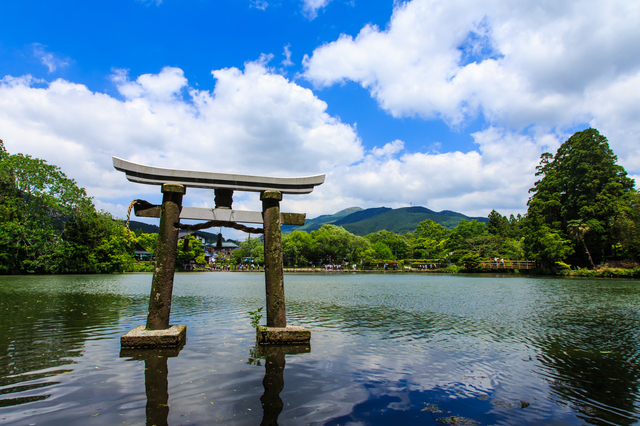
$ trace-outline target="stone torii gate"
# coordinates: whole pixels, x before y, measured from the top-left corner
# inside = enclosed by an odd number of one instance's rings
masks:
[[[229,227],[255,233],[264,233],[265,272],[267,316],[267,327],[258,327],[257,340],[259,344],[294,344],[307,343],[310,339],[310,330],[296,326],[286,326],[286,316],[282,256],[281,224],[303,225],[306,214],[280,213],[280,203],[283,194],[307,194],[324,182],[325,175],[296,178],[278,178],[167,169],[137,164],[113,157],[114,168],[125,173],[128,181],[160,186],[163,196],[162,205],[154,205],[138,199],[133,207],[137,217],[160,217],[160,223],[155,266],[149,304],[149,312],[146,326],[138,326],[121,337],[122,348],[179,346],[186,340],[186,325],[170,325],[169,321],[179,229],[202,229],[216,226]],[[182,200],[187,187],[213,189],[215,193],[215,208],[182,207]],[[262,203],[262,212],[232,210],[233,191],[244,191],[259,192]],[[188,226],[179,224],[180,219],[207,220],[204,224]],[[263,223],[263,228],[250,228],[240,223]]]

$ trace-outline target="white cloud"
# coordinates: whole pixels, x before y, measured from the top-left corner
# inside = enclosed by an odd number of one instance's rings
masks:
[[[372,25],[365,26],[356,37],[342,35],[338,40],[320,47],[304,59],[305,77],[320,88],[349,80],[357,82],[370,91],[382,108],[395,117],[418,116],[428,119],[443,119],[454,128],[481,114],[494,126],[522,130],[533,124],[558,132],[584,122],[596,125],[607,135],[621,162],[636,171],[640,171],[638,125],[640,114],[637,107],[640,77],[640,9],[636,3],[623,0],[604,2],[595,0],[585,1],[544,2],[534,1],[506,2],[495,0],[415,0],[397,4],[389,24],[384,30]]]
[[[100,206],[118,209],[115,213],[122,216],[121,208],[127,201],[122,199],[157,192],[157,188],[127,182],[123,174],[114,170],[110,158],[116,156],[145,164],[175,168],[260,175],[300,176],[324,172],[340,165],[347,165],[362,158],[363,149],[354,129],[326,113],[327,105],[311,92],[270,71],[266,66],[267,57],[259,61],[246,63],[244,71],[232,67],[211,72],[217,81],[213,92],[201,91],[191,88],[180,69],[167,67],[157,74],[145,74],[131,81],[124,71],[115,72],[113,80],[124,99],[117,99],[103,93],[93,92],[85,86],[60,79],[52,82],[46,87],[34,87],[32,77],[4,78],[0,83],[0,127],[8,152],[30,154],[57,165],[99,201]]]
[[[160,73],[130,77],[125,70],[115,70],[112,79],[121,96],[121,100],[62,79],[45,86],[28,76],[4,78],[0,84],[0,130],[10,152],[25,152],[57,164],[98,199],[97,204],[114,211],[127,206],[122,197],[138,197],[158,189],[129,183],[110,166],[113,155],[156,166],[263,175],[297,176],[328,172],[327,181],[310,195],[284,198],[283,210],[305,212],[311,217],[358,205],[363,207],[423,205],[434,210],[450,209],[484,217],[493,207],[504,214],[524,212],[541,151],[555,151],[573,126],[587,122],[607,136],[622,165],[634,176],[640,175],[640,75],[639,8],[630,2],[518,2],[445,0],[417,0],[397,4],[388,27],[365,26],[355,38],[346,35],[319,48],[304,60],[305,76],[320,88],[352,79],[368,89],[381,106],[395,117],[418,116],[428,119],[442,119],[455,128],[482,113],[490,127],[473,135],[477,150],[454,153],[436,142],[430,145],[441,151],[408,152],[400,139],[365,152],[354,127],[326,114],[327,105],[308,90],[267,68],[271,55],[246,64],[244,70],[229,68],[212,71],[217,84],[212,92],[193,89],[179,68],[165,67]],[[211,205],[210,196],[205,192],[189,191],[190,204]],[[236,208],[260,209],[256,196],[235,199]],[[308,13],[315,13],[329,3],[325,0],[303,3]],[[291,59],[288,44],[284,49],[285,67]]]
[[[47,67],[50,73],[54,72],[57,68],[64,67],[69,65],[69,60],[67,59],[63,60],[58,58],[53,54],[45,50],[46,46],[39,43],[33,43],[33,53],[35,57],[39,58],[43,65]]]
[[[566,136],[532,131],[533,136],[525,136],[495,127],[473,134],[478,151],[438,153],[406,152],[403,141],[397,140],[365,152],[354,129],[326,114],[326,105],[311,92],[269,71],[265,64],[268,58],[246,64],[243,72],[233,67],[212,72],[217,81],[213,93],[190,88],[180,69],[167,67],[157,74],[146,74],[131,80],[123,70],[114,73],[113,79],[124,100],[91,91],[82,85],[58,79],[43,88],[33,87],[35,81],[29,77],[3,79],[0,85],[0,126],[8,151],[28,153],[58,165],[96,198],[96,205],[122,217],[131,198],[146,198],[152,202],[159,202],[158,188],[127,182],[123,174],[114,170],[110,161],[113,155],[145,164],[186,169],[266,175],[298,176],[327,172],[326,182],[309,195],[284,197],[282,211],[305,212],[311,217],[353,206],[364,207],[422,205],[435,210],[449,209],[483,217],[494,207],[504,214],[523,212],[540,153],[545,150],[555,150]],[[190,190],[185,202],[190,205],[212,206],[212,191]],[[260,203],[256,194],[236,194],[233,207],[258,211]]]
[[[500,128],[491,128],[472,134],[478,151],[437,153],[406,152],[402,141],[397,140],[367,152],[363,160],[357,164],[336,167],[327,176],[326,183],[315,190],[313,197],[287,200],[283,205],[292,210],[309,212],[309,217],[322,213],[335,212],[347,207],[358,206],[365,208],[383,206],[396,208],[406,207],[410,204],[424,206],[436,211],[452,210],[475,216],[485,216],[494,208],[503,214],[524,213],[529,195],[528,191],[535,181],[535,170],[541,153],[548,150],[555,151],[567,136],[541,132],[532,136],[525,136]]]
[[[281,63],[286,67],[294,65],[295,64],[291,61],[291,57],[290,44],[287,44],[284,48],[283,54],[285,58]]]
[[[267,1],[263,0],[251,0],[250,5],[250,7],[254,7],[256,8],[265,11],[268,6],[269,5]]]
[[[303,4],[303,12],[308,19],[312,20],[316,18],[319,10],[324,8],[328,5],[331,0],[302,0]]]
[[[119,92],[129,100],[140,98],[144,98],[158,102],[170,102],[178,99],[180,95],[181,90],[187,86],[187,81],[181,69],[172,67],[166,67],[158,74],[145,74],[138,77],[135,82],[129,81],[127,70],[115,70],[111,79],[117,86]]]
[[[591,126],[597,129],[608,138],[615,152],[619,157],[619,163],[626,168],[628,172],[640,174],[640,73],[626,78],[622,78],[612,84],[594,88],[587,93],[587,97],[592,113]]]

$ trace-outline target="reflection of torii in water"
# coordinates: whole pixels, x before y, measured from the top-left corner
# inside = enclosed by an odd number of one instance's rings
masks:
[[[278,178],[202,172],[158,168],[137,164],[113,157],[113,164],[116,169],[125,173],[129,181],[162,186],[163,199],[161,207],[138,199],[134,205],[136,216],[161,218],[156,251],[156,259],[149,305],[149,313],[146,326],[138,326],[121,337],[122,347],[144,347],[177,346],[186,339],[186,325],[169,326],[169,320],[179,228],[192,230],[223,226],[244,230],[253,233],[264,233],[265,275],[266,286],[267,326],[258,328],[257,337],[258,343],[267,344],[302,343],[310,340],[310,332],[302,327],[287,326],[285,305],[282,254],[281,224],[304,225],[305,214],[280,213],[280,203],[283,194],[310,194],[314,187],[323,183],[325,175],[296,178]],[[204,208],[182,207],[182,199],[188,187],[214,189],[216,206],[212,209]],[[232,198],[234,190],[241,191],[261,192],[262,212],[232,210]],[[179,219],[207,220],[203,225],[181,225]],[[240,223],[263,223],[263,229],[246,227]]]
[[[301,354],[310,352],[310,347],[303,345],[298,346],[284,345],[271,345],[267,346],[258,346],[257,351],[259,355],[265,359],[265,375],[263,381],[264,392],[260,400],[262,404],[263,412],[263,418],[260,426],[278,426],[277,420],[284,406],[282,399],[280,394],[284,387],[284,371],[286,363],[285,355]]]

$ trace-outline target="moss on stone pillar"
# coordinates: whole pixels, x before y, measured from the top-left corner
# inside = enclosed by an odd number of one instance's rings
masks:
[[[283,272],[282,247],[281,226],[280,208],[279,203],[282,199],[282,194],[278,191],[264,191],[261,196],[263,206],[265,274],[266,290],[267,318],[267,327],[286,327],[286,313],[284,287]]]
[[[176,259],[177,254],[178,228],[180,213],[182,206],[182,198],[186,191],[184,185],[174,184],[164,184],[162,187],[163,197],[158,238],[156,249],[156,259],[149,304],[149,311],[146,329],[157,330],[168,329]]]

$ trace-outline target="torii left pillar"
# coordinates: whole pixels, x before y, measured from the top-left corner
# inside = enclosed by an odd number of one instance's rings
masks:
[[[280,203],[283,194],[279,191],[265,191],[261,195],[263,208],[264,244],[264,262],[266,291],[267,317],[267,326],[258,326],[257,331],[257,340],[259,344],[308,344],[311,336],[310,331],[300,326],[286,326],[286,313],[283,268]]]
[[[156,260],[149,303],[149,312],[146,326],[138,326],[121,337],[121,346],[127,348],[150,347],[172,347],[182,345],[186,338],[186,325],[173,325],[169,324],[177,248],[179,230],[177,226],[179,222],[182,205],[182,199],[186,191],[185,186],[178,184],[163,184],[162,188],[163,198],[160,217],[160,224],[156,249]]]

